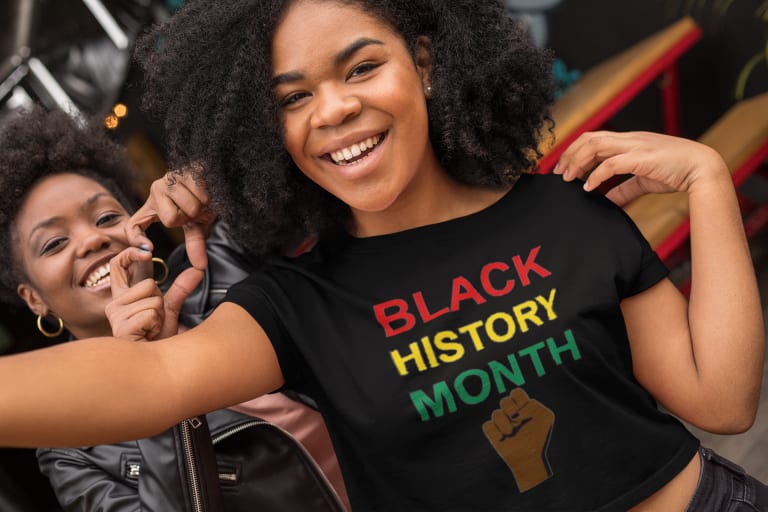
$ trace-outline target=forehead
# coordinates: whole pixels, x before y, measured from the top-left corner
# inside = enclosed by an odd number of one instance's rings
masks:
[[[401,38],[390,26],[374,14],[366,12],[364,6],[337,2],[330,0],[299,0],[291,3],[278,24],[272,42],[272,53],[273,71],[277,73],[303,68],[307,62],[322,60],[353,41],[363,37],[374,37],[387,43],[401,42]]]
[[[31,188],[21,206],[17,219],[17,224],[21,230],[42,218],[63,214],[74,209],[78,210],[93,197],[99,194],[107,194],[110,199],[114,197],[102,185],[90,178],[72,173],[64,173],[45,177]]]

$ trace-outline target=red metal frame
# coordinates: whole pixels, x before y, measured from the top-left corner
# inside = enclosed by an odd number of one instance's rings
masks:
[[[679,134],[679,83],[676,63],[680,56],[696,42],[701,36],[702,32],[700,28],[695,29],[682,38],[665,54],[645,70],[623,90],[608,102],[569,136],[560,142],[546,155],[542,159],[539,166],[539,173],[549,173],[556,163],[565,149],[582,133],[599,128],[656,78],[660,75],[666,73],[666,77],[662,86],[662,103],[664,111],[664,122],[666,131],[672,129],[672,134]]]
[[[677,63],[675,62],[664,72],[660,84],[662,99],[665,132],[670,135],[678,136],[681,134],[680,125],[679,74]]]

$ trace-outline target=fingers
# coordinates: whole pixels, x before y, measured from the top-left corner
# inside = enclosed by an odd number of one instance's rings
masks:
[[[153,279],[149,278],[134,283],[137,279],[137,262],[148,262],[152,256],[150,252],[134,247],[129,247],[119,253],[110,260],[110,283],[113,300],[107,305],[105,312],[109,321],[114,336],[135,341],[140,340],[152,340],[158,336],[163,325],[164,314],[162,294]]]
[[[195,171],[191,169],[179,172],[169,172],[163,177],[154,181],[150,189],[150,197],[153,201],[158,218],[166,227],[179,227],[191,221],[208,225],[215,217],[208,207],[209,198],[203,184],[196,180],[194,175]]]
[[[641,180],[636,177],[633,177],[628,179],[606,192],[605,196],[620,207],[624,207],[635,199],[647,193],[648,191]]]
[[[128,288],[117,292],[113,289],[113,300],[105,307],[105,312],[110,323],[114,336],[135,341],[156,339],[163,325],[164,318],[163,299],[162,293],[152,279],[146,279]]]
[[[692,183],[704,175],[708,176],[713,172],[722,172],[712,163],[713,159],[703,145],[693,141],[663,134],[647,132],[632,132],[618,133],[601,131],[584,133],[564,152],[554,172],[562,175],[565,181],[585,178],[584,189],[588,191],[594,190],[615,176],[633,174],[608,193],[609,199],[622,206],[648,192],[661,193],[676,191],[689,191]]]
[[[635,170],[634,165],[637,163],[625,154],[622,153],[608,157],[598,165],[585,177],[584,190],[589,191],[594,190],[604,183],[615,176],[632,174]]]
[[[572,181],[578,178],[582,178],[601,162],[619,153],[628,151],[632,145],[625,134],[603,131],[597,132],[587,132],[579,136],[563,153],[553,173],[562,175],[565,181]]]
[[[186,269],[172,283],[164,297],[154,280],[147,279],[131,285],[131,269],[136,261],[151,259],[151,253],[132,247],[118,254],[111,260],[112,276],[112,292],[113,300],[106,306],[106,313],[115,336],[132,340],[150,340],[167,337],[176,333],[178,328],[178,317],[184,302],[201,281],[204,275],[203,271],[193,268]]]
[[[207,268],[208,261],[206,247],[206,239],[205,226],[197,223],[190,222],[183,225],[183,229],[185,242],[185,248],[190,262],[194,268],[201,271]]]
[[[134,272],[135,268],[134,264],[138,262],[146,262],[152,259],[151,253],[135,247],[130,247],[120,252],[110,260],[110,280],[111,290],[113,298],[122,294],[131,287],[132,283],[135,279]]]
[[[164,299],[164,322],[158,337],[162,339],[173,335],[177,333],[179,329],[179,315],[185,300],[199,284],[203,277],[204,272],[194,268],[188,268],[181,273],[174,281],[166,293]]]
[[[157,221],[158,219],[154,206],[150,198],[130,217],[125,226],[124,230],[129,244],[133,247],[140,247],[151,253],[153,250],[153,245],[151,241],[145,234],[146,229],[153,223]]]
[[[166,318],[174,317],[177,318],[180,312],[184,302],[199,284],[203,277],[204,273],[196,268],[188,268],[181,273],[174,281],[166,293],[164,299],[165,304]]]
[[[195,268],[204,269],[207,265],[207,255],[204,244],[206,229],[215,220],[216,215],[208,206],[209,198],[203,184],[196,180],[194,175],[200,170],[191,168],[182,172],[170,172],[152,183],[147,201],[130,219],[126,227],[126,233],[131,245],[138,247],[143,246],[151,250],[153,245],[143,232],[154,222],[160,222],[167,227],[182,227],[185,235],[185,244],[190,261]]]
[[[493,411],[490,421],[483,427],[487,435],[491,435],[499,437],[504,437],[514,435],[521,425],[524,419],[520,415],[521,410],[529,403],[530,399],[526,391],[521,388],[514,388],[509,395],[500,401],[500,408]]]
[[[166,196],[171,199],[177,212],[190,219],[197,221],[210,214],[208,208],[209,198],[204,187],[197,182],[191,172],[185,172],[181,173],[167,173],[164,180]],[[171,215],[173,212],[166,212]]]

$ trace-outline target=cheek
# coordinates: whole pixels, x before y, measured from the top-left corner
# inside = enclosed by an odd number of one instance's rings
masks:
[[[296,163],[302,158],[302,151],[304,143],[304,136],[299,126],[299,122],[283,119],[283,144],[289,154]]]

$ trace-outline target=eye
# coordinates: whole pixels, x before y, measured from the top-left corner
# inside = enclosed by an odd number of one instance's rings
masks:
[[[102,215],[97,218],[96,222],[96,226],[100,226],[111,225],[115,224],[121,216],[120,214],[114,212],[110,212]]]
[[[279,103],[280,107],[289,107],[294,105],[301,100],[309,96],[309,93],[303,92],[295,92],[297,93],[292,93],[283,98]]]
[[[371,62],[363,62],[352,69],[349,74],[348,78],[352,78],[363,75],[377,68],[380,64],[375,63]]]
[[[49,240],[45,243],[41,249],[41,255],[45,255],[54,253],[63,246],[63,244],[68,240],[64,237],[60,237]]]

